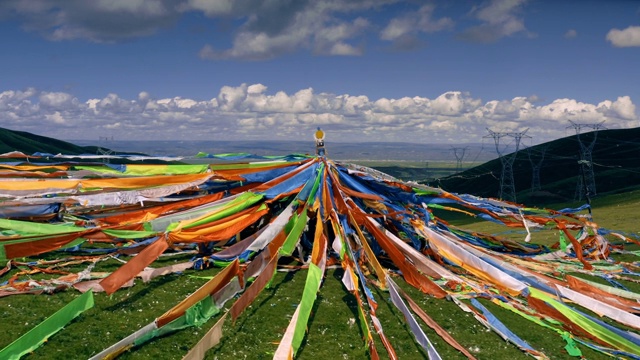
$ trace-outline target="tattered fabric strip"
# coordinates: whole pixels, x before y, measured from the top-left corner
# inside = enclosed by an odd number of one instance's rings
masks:
[[[418,343],[427,353],[429,360],[441,360],[441,357],[413,316],[402,300],[398,292],[398,287],[392,279],[388,276],[387,281],[392,302],[403,314],[411,330],[413,335]]]
[[[445,257],[459,266],[463,266],[468,271],[481,278],[488,280],[504,289],[512,295],[519,295],[527,286],[527,285],[483,261],[464,248],[448,239],[445,234],[439,233],[427,227],[422,227],[417,229],[437,247],[438,251],[442,253]]]
[[[483,315],[476,310],[472,310],[468,305],[462,302],[455,297],[451,298],[458,307],[462,310],[473,315],[475,319],[488,328],[492,330],[502,338],[507,341],[511,342],[517,346],[528,355],[532,356],[537,359],[549,359],[544,353],[537,351],[529,346],[528,344],[514,334],[513,333],[513,337],[510,337],[511,332],[509,331],[510,334],[505,334],[502,329],[495,326],[496,322],[492,322]],[[524,347],[520,347],[516,342],[522,342],[520,343],[525,344]],[[475,302],[481,306],[481,304],[477,301]],[[497,318],[493,317],[498,322]]]
[[[181,360],[199,360],[204,359],[207,351],[217,345],[220,341],[223,335],[223,326],[227,316],[229,312],[226,312],[216,323],[201,339]]]
[[[126,178],[128,177],[101,179],[48,179],[44,181],[41,179],[10,179],[0,178],[0,196],[9,197],[34,197],[60,193],[65,194],[73,194],[83,191],[111,189],[134,189],[183,184],[210,178],[212,174],[198,174],[194,175],[164,175]]]
[[[436,322],[422,309],[418,305],[410,296],[399,288],[397,290],[408,303],[410,308],[430,327],[450,345],[463,354],[469,359],[475,359],[475,357],[465,348],[461,345],[444,329]]]
[[[407,260],[403,253],[394,245],[376,221],[361,213],[361,219],[368,231],[373,234],[381,246],[390,257],[396,266],[401,270],[406,281],[410,284],[424,292],[432,295],[438,298],[444,298],[447,293],[426,276],[420,273],[417,268]],[[358,219],[357,212],[353,214]]]
[[[311,310],[316,298],[324,274],[326,262],[326,252],[327,246],[326,239],[323,233],[323,228],[320,216],[317,216],[316,229],[312,254],[312,261],[309,265],[309,269],[307,274],[307,278],[300,303],[297,307],[293,317],[274,355],[274,359],[286,359],[291,357],[296,354],[302,342],[303,337],[306,332],[306,327]]]
[[[509,310],[536,324],[556,332],[560,335],[565,342],[566,342],[565,349],[570,356],[578,357],[582,358],[582,353],[578,347],[577,348],[576,342],[573,337],[569,332],[559,329],[548,324],[540,318],[536,316],[530,315],[529,313],[525,312],[520,309],[515,307],[512,303],[504,302],[495,298],[492,298],[492,303],[501,307]],[[545,318],[546,321],[551,321],[551,319]]]
[[[100,352],[92,357],[91,360],[109,359],[113,359],[119,354],[156,336],[205,321],[211,316],[218,312],[223,303],[228,299],[226,297],[215,302],[214,296],[217,292],[221,291],[236,278],[239,272],[239,265],[238,261],[234,261],[221,271],[212,279],[206,283],[178,304],[146,326]],[[178,320],[188,314],[192,314],[189,319]],[[164,330],[160,330],[167,324],[173,324]],[[233,296],[233,293],[226,296]],[[204,299],[205,303],[201,303]]]
[[[635,342],[628,338],[623,337],[607,328],[584,316],[562,303],[554,299],[548,295],[534,288],[530,288],[529,304],[537,310],[552,316],[561,321],[568,321],[570,325],[576,326],[583,332],[582,334],[602,344],[607,345],[620,350],[632,353],[640,353],[640,339]],[[543,308],[542,302],[557,313],[551,313]],[[563,318],[558,319],[559,314]],[[571,328],[575,331],[577,329]]]
[[[482,314],[491,328],[498,333],[502,337],[511,342],[517,346],[522,350],[537,357],[538,356],[543,356],[540,352],[536,350],[529,344],[514,333],[503,323],[496,317],[478,301],[475,298],[470,299],[472,306],[480,310]]]
[[[587,296],[567,288],[565,288],[556,285],[558,292],[564,297],[592,311],[597,314],[606,316],[620,323],[636,329],[636,330],[640,330],[640,320],[637,316]]]
[[[132,279],[146,267],[158,258],[168,247],[168,245],[164,237],[160,237],[155,242],[144,249],[133,259],[119,268],[106,278],[100,281],[100,284],[108,294],[112,294],[124,284]]]
[[[368,347],[370,355],[372,359],[379,359],[379,358],[367,319],[359,290],[358,281],[360,281],[370,308],[370,316],[375,319],[376,304],[370,291],[366,286],[366,282],[360,268],[352,248],[351,243],[345,236],[343,229],[339,227],[336,213],[332,212],[332,223],[336,237],[333,248],[339,247],[347,251],[340,251],[342,266],[345,271],[343,278],[343,282],[349,291],[355,296],[358,306],[358,311],[359,321],[365,342]],[[382,340],[385,347],[389,353],[389,357],[393,359],[396,358],[395,352],[388,342],[383,332],[381,327],[374,326]]]

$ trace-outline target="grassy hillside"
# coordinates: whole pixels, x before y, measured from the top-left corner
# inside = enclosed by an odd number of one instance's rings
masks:
[[[456,172],[456,162],[436,161],[425,162],[423,161],[378,161],[354,160],[353,162],[359,165],[370,167],[384,173],[405,181],[415,181],[422,182],[451,175]]]
[[[538,204],[567,201],[574,198],[580,170],[578,162],[580,154],[580,145],[575,135],[519,151],[513,164],[513,172],[518,202]],[[592,152],[592,156],[597,194],[618,193],[635,189],[640,185],[640,128],[599,131]],[[439,179],[429,184],[441,187],[446,190],[461,193],[470,193],[484,197],[498,197],[502,167],[500,159],[496,159],[458,174]],[[540,176],[541,192],[531,193],[533,169],[528,152],[529,150],[534,163],[539,163],[544,150],[544,158],[540,167]],[[589,146],[593,140],[596,132],[580,134],[583,145]]]
[[[15,131],[3,128],[0,128],[0,153],[5,153],[13,151],[19,151],[24,153],[30,155],[36,152],[44,152],[54,154],[60,153],[70,155],[87,154],[96,154],[98,148],[95,146],[78,146],[71,143],[56,139],[21,131]]]
[[[108,148],[100,146],[81,146],[64,141],[52,138],[21,131],[15,131],[3,128],[0,128],[0,154],[6,153],[14,151],[19,151],[27,155],[31,155],[37,152],[56,154],[72,155],[108,153],[115,155],[129,154],[130,155],[147,155],[143,153],[130,151],[123,152],[121,151],[114,151]],[[176,161],[168,162],[161,160],[145,160],[151,164],[181,163]],[[115,164],[121,164],[131,162],[127,159],[112,159],[108,162]],[[50,162],[59,161],[59,159],[50,159],[40,158],[38,162]],[[77,158],[73,161],[80,162],[92,162],[96,159],[79,159]]]

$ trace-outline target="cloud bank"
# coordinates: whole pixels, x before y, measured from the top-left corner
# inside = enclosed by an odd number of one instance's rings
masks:
[[[204,60],[232,59],[249,60],[265,60],[302,50],[325,56],[359,56],[364,54],[368,42],[374,41],[372,34],[396,50],[411,50],[424,46],[430,34],[445,31],[457,32],[459,39],[474,42],[491,42],[519,34],[531,35],[524,25],[523,11],[527,0],[490,0],[470,8],[467,18],[473,24],[465,25],[449,17],[440,14],[449,7],[404,0],[356,0],[348,1],[326,0],[215,0],[28,0],[5,0],[0,3],[0,21],[8,19],[21,23],[24,30],[36,33],[52,41],[82,40],[100,43],[115,43],[152,35],[162,30],[173,27],[186,16],[206,17],[216,29],[210,41],[203,43],[197,55]],[[391,10],[394,14],[392,18],[380,16]]]
[[[525,27],[525,15],[529,0],[490,0],[469,3],[467,12],[454,18],[441,14],[451,10],[451,6],[442,2],[423,3],[406,0],[355,0],[349,1],[327,0],[215,0],[2,0],[0,4],[0,21],[11,20],[20,23],[24,30],[36,33],[52,41],[82,40],[99,43],[116,43],[153,35],[163,30],[174,27],[178,22],[188,16],[205,17],[216,29],[211,35],[211,41],[204,41],[197,55],[203,60],[266,60],[303,50],[322,56],[359,56],[365,53],[368,42],[374,42],[371,33],[395,50],[408,51],[423,47],[431,34],[445,31],[454,33],[456,39],[476,43],[492,43],[508,37],[534,38],[538,35]],[[640,26],[630,26],[624,30],[612,29],[606,34],[606,40],[616,47],[640,47]],[[578,31],[570,29],[564,35],[567,39],[575,38]],[[390,18],[379,15],[388,12],[394,15]]]
[[[573,99],[557,99],[546,104],[540,104],[535,97],[516,97],[510,100],[483,101],[466,92],[452,91],[430,98],[416,96],[396,99],[370,99],[366,96],[342,95],[315,92],[312,88],[303,89],[291,94],[280,91],[273,93],[263,84],[243,84],[239,86],[223,86],[215,97],[204,101],[179,97],[158,99],[143,90],[136,99],[124,99],[115,94],[109,94],[102,98],[83,101],[70,93],[42,91],[35,89],[0,91],[0,126],[68,140],[107,137],[123,140],[276,140],[280,141],[312,139],[313,130],[319,126],[327,131],[328,141],[347,142],[367,141],[453,143],[481,142],[487,128],[497,131],[523,131],[526,127],[535,144],[568,135],[566,128],[569,120],[579,123],[597,123],[605,121],[605,126],[610,129],[635,127],[639,125],[636,107],[629,96],[621,96],[614,100],[604,100],[597,104],[584,103]]]

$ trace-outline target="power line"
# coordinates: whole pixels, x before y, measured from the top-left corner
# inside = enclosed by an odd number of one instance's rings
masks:
[[[474,159],[472,163],[475,164],[477,163],[477,160],[480,155],[484,149],[484,136],[482,140],[482,144],[481,148]]]

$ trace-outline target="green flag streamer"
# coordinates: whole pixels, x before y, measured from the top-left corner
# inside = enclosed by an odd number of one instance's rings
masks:
[[[69,303],[45,320],[0,351],[0,359],[10,360],[17,359],[34,350],[44,343],[48,338],[59,331],[84,311],[94,307],[93,293],[88,291]]]

